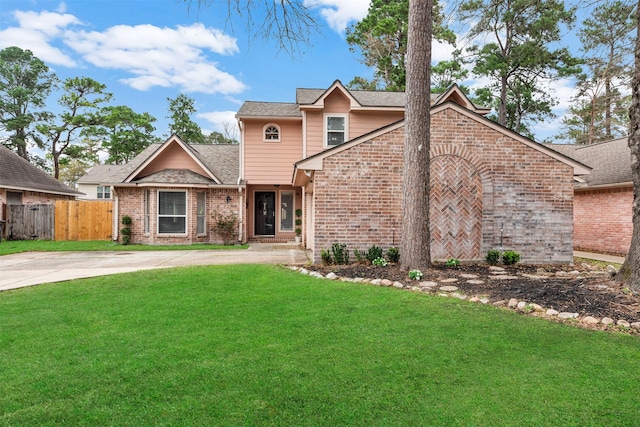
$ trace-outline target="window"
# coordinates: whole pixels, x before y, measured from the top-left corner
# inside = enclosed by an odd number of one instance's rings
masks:
[[[182,191],[158,191],[158,234],[186,234],[186,192]]]
[[[280,129],[278,125],[274,124],[267,124],[264,128],[264,137],[263,141],[266,142],[279,142],[280,140]]]
[[[206,234],[205,211],[206,213],[206,193],[200,191],[197,195],[197,223],[196,230],[197,234]]]
[[[281,211],[280,218],[280,231],[293,231],[294,209],[294,195],[293,191],[282,191],[280,194]]]
[[[111,198],[110,187],[106,186],[98,186],[97,189],[97,198],[100,199],[109,199]]]
[[[150,231],[150,212],[151,194],[150,190],[145,190],[144,193],[144,233],[149,235]]]
[[[343,143],[347,140],[347,114],[342,114],[338,115],[334,114],[335,115],[325,115],[325,146],[330,147],[339,145]]]

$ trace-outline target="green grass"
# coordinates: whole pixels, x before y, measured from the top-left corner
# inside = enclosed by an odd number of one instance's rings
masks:
[[[637,425],[640,415],[640,340],[632,336],[584,330],[465,301],[363,285],[315,279],[274,266],[214,266],[158,270],[38,286],[0,293],[0,425],[230,425],[332,426],[351,425],[382,426],[448,425],[471,426],[606,426]]]
[[[0,256],[15,253],[34,251],[124,251],[148,251],[171,250],[195,250],[246,249],[249,245],[236,245],[230,246],[206,244],[178,245],[151,245],[131,244],[125,246],[117,242],[100,240],[88,241],[47,241],[43,240],[25,241],[11,241],[3,240],[0,244]]]

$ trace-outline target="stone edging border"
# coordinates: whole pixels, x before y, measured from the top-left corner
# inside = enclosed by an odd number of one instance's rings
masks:
[[[615,320],[609,317],[598,319],[592,316],[579,317],[579,313],[562,312],[552,309],[546,309],[537,304],[532,304],[512,298],[508,301],[502,300],[491,302],[490,299],[475,296],[471,297],[458,292],[458,287],[450,285],[458,279],[445,279],[438,283],[430,281],[422,281],[416,286],[386,279],[355,278],[341,277],[332,272],[325,275],[303,267],[295,266],[289,266],[289,268],[302,274],[321,279],[366,284],[375,286],[390,287],[408,291],[433,294],[443,297],[451,297],[475,303],[488,304],[490,303],[494,306],[512,309],[523,314],[546,318],[550,320],[560,321],[591,329],[613,330],[623,332],[640,333],[640,322],[631,323],[623,319]]]

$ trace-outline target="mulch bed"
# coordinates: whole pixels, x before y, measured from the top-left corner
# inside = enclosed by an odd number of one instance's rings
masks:
[[[512,298],[532,304],[537,304],[546,309],[554,309],[560,312],[579,313],[580,317],[591,316],[600,319],[608,316],[616,321],[622,319],[631,323],[640,322],[640,295],[633,293],[606,276],[606,271],[594,271],[594,267],[586,266],[577,269],[581,273],[559,277],[552,273],[559,271],[575,271],[576,267],[517,265],[504,268],[507,275],[518,276],[514,279],[496,279],[496,275],[491,272],[488,265],[464,265],[454,268],[448,268],[444,266],[435,266],[428,271],[423,271],[422,281],[438,282],[448,278],[458,278],[457,283],[447,283],[459,288],[459,292],[470,297],[476,296],[489,298],[491,303],[501,300],[507,301]],[[332,272],[342,277],[356,278],[385,279],[410,284],[407,272],[392,264],[382,267],[360,264],[315,266],[310,269],[325,275]],[[484,284],[471,284],[459,274],[475,274]],[[530,278],[522,276],[522,274],[539,276],[539,268],[544,268],[550,276],[542,278]]]

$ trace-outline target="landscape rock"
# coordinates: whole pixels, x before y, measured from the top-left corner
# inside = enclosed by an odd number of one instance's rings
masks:
[[[503,274],[504,275],[497,275],[493,277],[494,279],[509,280],[513,280],[518,278],[519,277],[515,276]]]
[[[612,278],[617,274],[618,270],[614,267],[612,265],[608,265],[606,269],[608,278]]]
[[[626,328],[630,328],[630,323],[628,321],[621,319],[617,321],[617,325]]]
[[[404,288],[404,284],[400,282],[396,281],[393,283],[393,287],[396,288],[400,289]]]
[[[559,315],[559,312],[557,310],[553,309],[549,309],[546,311],[546,315],[549,316],[555,316]]]
[[[487,298],[480,298],[480,302],[483,304],[488,304],[490,300]]]
[[[458,282],[458,279],[456,278],[446,278],[448,279],[444,279],[440,280],[440,283],[454,283]]]
[[[309,275],[309,270],[305,269],[306,268],[302,268],[298,271],[302,274],[305,275]]]
[[[493,303],[494,306],[499,307],[507,305],[507,301],[503,300],[500,300]]]
[[[438,283],[431,281],[424,281],[419,283],[419,286],[423,288],[433,288],[438,286]]]
[[[563,319],[575,319],[579,317],[579,314],[577,313],[562,312],[558,314],[558,318]]]
[[[524,310],[527,305],[528,304],[524,301],[519,301],[517,304],[517,309],[522,310]]]
[[[475,274],[471,274],[463,273],[464,274],[460,274],[460,277],[468,279],[477,279],[479,276]]]
[[[614,320],[610,318],[606,317],[604,317],[601,321],[602,324],[605,325],[610,325],[614,323]]]
[[[584,323],[590,325],[594,325],[599,323],[600,321],[592,316],[587,316],[582,319],[583,324]]]
[[[373,285],[379,286],[381,283],[382,279],[374,279],[369,282]]]
[[[449,285],[450,286],[442,286],[438,289],[445,292],[454,292],[458,290],[458,287]]]
[[[339,277],[333,272],[331,272],[326,275],[327,280],[328,279],[331,280],[335,280]]]
[[[479,302],[480,300],[480,298],[478,297],[473,297],[468,300],[471,302]]]
[[[518,304],[518,300],[514,298],[510,299],[507,306],[510,308],[515,308]]]
[[[490,266],[489,269],[489,271],[494,272],[504,272],[505,270],[504,268],[496,266]]]
[[[637,330],[640,329],[640,322],[635,322],[630,324],[630,327]]]
[[[484,284],[484,281],[477,279],[473,279],[465,281],[470,284],[476,285],[480,285]]]
[[[381,281],[381,285],[387,287],[392,285],[394,283],[387,279],[382,279]]]

